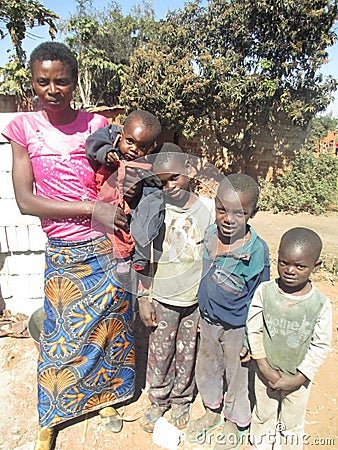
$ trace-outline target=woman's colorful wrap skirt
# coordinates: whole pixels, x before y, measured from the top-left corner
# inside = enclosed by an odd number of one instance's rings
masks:
[[[135,384],[135,357],[132,326],[132,307],[131,294],[126,291],[115,281],[113,276],[114,262],[111,243],[105,236],[91,241],[81,242],[72,242],[50,239],[46,252],[44,317],[44,329],[40,337],[40,353],[38,363],[38,409],[40,426],[52,427],[58,424],[104,407],[125,401],[133,396]]]

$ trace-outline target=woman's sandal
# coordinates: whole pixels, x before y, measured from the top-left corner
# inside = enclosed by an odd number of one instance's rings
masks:
[[[99,414],[104,423],[105,427],[111,432],[115,433],[119,433],[122,430],[123,426],[123,421],[121,417],[114,407],[105,407],[99,411]]]
[[[56,436],[56,431],[54,427],[39,427],[38,430],[38,434],[34,449],[35,450],[50,450],[54,447],[53,446]]]

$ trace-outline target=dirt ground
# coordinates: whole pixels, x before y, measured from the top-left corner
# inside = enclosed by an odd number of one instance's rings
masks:
[[[37,423],[36,400],[36,368],[37,350],[32,340],[3,337],[0,341],[0,403],[1,407],[0,430],[0,450],[33,450]],[[138,370],[138,380],[137,393],[134,400],[118,410],[124,419],[124,427],[121,433],[113,434],[105,430],[98,416],[85,417],[76,423],[68,423],[58,434],[55,446],[55,450],[116,450],[120,449],[131,450],[155,450],[161,448],[152,442],[152,436],[141,429],[138,420],[149,404],[144,386],[144,373],[146,362],[146,353],[147,331],[138,321],[136,332],[136,339]],[[305,431],[309,435],[307,448],[317,446],[325,450],[338,448],[337,378],[338,350],[337,328],[338,322],[338,291],[337,287],[338,277],[324,270],[312,277],[316,285],[332,300],[333,314],[333,349],[315,378],[307,410]],[[272,265],[272,275],[275,275],[276,252],[279,240],[284,231],[295,226],[303,226],[311,228],[318,232],[322,238],[324,245],[322,254],[326,267],[337,266],[338,256],[338,215],[323,216],[299,215],[292,216],[260,212],[251,222],[255,229],[267,242],[270,248]],[[221,429],[215,431],[204,445],[182,443],[178,449],[187,450],[212,449],[216,442],[216,436]],[[197,418],[204,412],[198,395],[192,407],[192,417]]]

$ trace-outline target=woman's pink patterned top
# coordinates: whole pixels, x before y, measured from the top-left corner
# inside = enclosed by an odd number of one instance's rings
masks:
[[[26,148],[31,160],[35,184],[36,194],[48,198],[65,201],[75,201],[88,200],[95,201],[97,197],[97,191],[94,176],[94,171],[86,158],[85,149],[86,137],[98,129],[107,125],[107,119],[101,115],[79,111],[76,120],[69,124],[56,127],[46,120],[41,110],[36,112],[18,114],[6,127],[1,133],[8,139],[13,141]],[[65,239],[70,241],[90,239],[100,234],[92,229],[91,217],[83,216],[63,219],[47,219],[41,218],[42,228],[49,237]]]

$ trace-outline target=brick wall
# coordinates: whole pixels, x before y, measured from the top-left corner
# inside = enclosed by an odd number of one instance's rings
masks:
[[[274,121],[267,126],[265,114],[262,116],[260,122],[256,127],[254,134],[255,142],[251,145],[250,155],[247,159],[246,165],[241,170],[257,179],[258,175],[259,176],[269,181],[273,178],[275,174],[283,171],[290,161],[293,159],[295,150],[298,150],[308,137],[310,130],[310,124],[305,128],[296,127],[287,118],[283,112],[273,111]],[[205,132],[200,133],[190,140],[188,140],[181,136],[178,143],[186,152],[202,158],[209,163],[212,164],[223,173],[230,170],[231,160],[231,156],[225,146],[220,145],[219,141],[214,133],[206,129]],[[124,110],[121,106],[109,108],[105,107],[92,108],[91,111],[104,115],[110,122],[121,124],[116,119],[120,113],[123,116]],[[174,132],[164,128],[158,140],[159,143],[166,141],[173,142]],[[229,129],[228,136],[221,136],[226,141],[230,135],[240,136],[242,132],[242,124],[238,123],[231,129]]]
[[[6,95],[0,94],[0,111],[3,112],[13,112],[17,111],[16,95]]]
[[[22,216],[16,204],[11,176],[12,166],[12,156],[11,147],[4,137],[0,135],[0,264],[0,286],[1,290],[0,309],[7,308],[14,313],[21,312],[28,315],[43,304],[43,291],[44,250],[47,236],[41,230],[39,218],[30,216]],[[0,113],[0,131],[14,117],[14,113]]]
[[[255,142],[252,146],[246,165],[240,169],[255,178],[259,176],[270,181],[277,172],[278,173],[283,170],[294,156],[294,152],[300,148],[307,138],[310,130],[309,126],[305,129],[293,126],[282,114],[277,114],[273,126],[266,127],[263,123],[256,131],[255,138]],[[226,147],[221,145],[214,133],[207,131],[196,136],[193,140],[189,141],[182,138],[179,143],[186,151],[202,158],[215,166],[223,172],[230,170],[231,159]],[[229,134],[238,135],[241,133],[241,125],[239,124],[231,130],[229,130]],[[223,140],[227,140],[227,136],[222,136]]]

